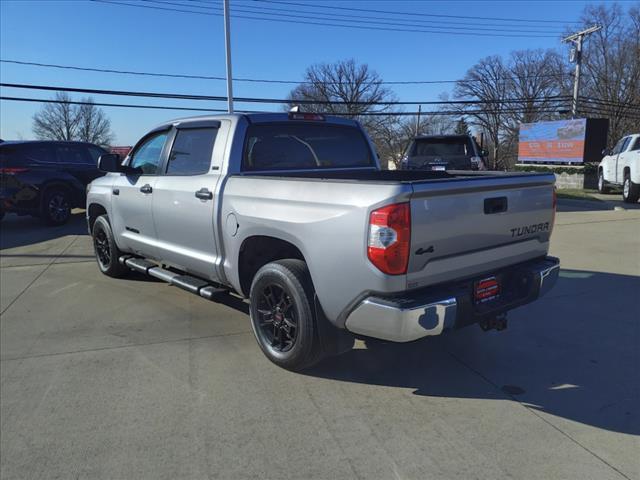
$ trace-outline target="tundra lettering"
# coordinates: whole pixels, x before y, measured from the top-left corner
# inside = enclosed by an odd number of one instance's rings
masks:
[[[245,306],[244,302],[224,300],[229,294],[248,299],[249,322],[260,349],[274,364],[295,371],[310,367],[325,356],[343,353],[352,347],[354,338],[373,338],[405,343],[476,323],[485,330],[506,328],[506,312],[543,296],[557,282],[559,259],[547,256],[555,209],[553,173],[535,173],[447,170],[442,164],[433,169],[382,170],[371,141],[355,120],[299,112],[267,114],[230,114],[181,119],[164,123],[143,136],[123,162],[107,155],[99,158],[98,166],[108,174],[92,182],[87,193],[87,221],[99,269],[106,275],[119,278],[133,270],[159,279],[205,299]],[[486,199],[501,197],[500,212],[486,208]]]
[[[541,223],[510,229],[512,238],[514,237],[518,237],[544,231],[549,231],[550,227],[550,222],[544,222],[546,223]]]

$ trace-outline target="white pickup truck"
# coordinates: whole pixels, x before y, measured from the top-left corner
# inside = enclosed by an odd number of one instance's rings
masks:
[[[600,193],[608,193],[612,186],[617,187],[622,186],[623,194],[623,200],[628,203],[636,203],[640,197],[640,134],[632,134],[622,138],[611,151],[607,149],[603,151],[604,157],[598,167],[598,189]]]

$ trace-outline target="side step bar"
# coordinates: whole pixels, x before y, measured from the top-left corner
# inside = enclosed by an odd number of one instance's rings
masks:
[[[170,284],[210,300],[214,299],[216,295],[223,293],[228,293],[227,289],[215,286],[205,280],[189,275],[173,272],[165,269],[152,262],[142,258],[129,256],[126,255],[119,258],[120,263],[138,272],[155,277]]]

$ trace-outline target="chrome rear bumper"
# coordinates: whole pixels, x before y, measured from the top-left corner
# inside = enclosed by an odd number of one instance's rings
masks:
[[[541,259],[514,266],[499,272],[518,285],[508,286],[512,289],[505,298],[490,305],[474,306],[472,298],[473,280],[431,289],[425,289],[398,297],[370,297],[365,299],[351,312],[346,321],[346,327],[351,333],[397,342],[408,342],[427,336],[439,335],[447,330],[475,323],[485,318],[502,314],[507,311],[535,300],[549,291],[557,281],[560,267],[559,259],[552,257]]]

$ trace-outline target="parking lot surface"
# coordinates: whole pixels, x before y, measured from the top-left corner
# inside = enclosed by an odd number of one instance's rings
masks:
[[[0,415],[0,478],[5,479],[47,478],[162,479],[246,478],[481,479],[510,478],[543,479],[640,479],[640,210],[594,210],[593,202],[561,202],[552,241],[552,254],[561,258],[563,268],[558,286],[545,298],[511,313],[507,331],[484,333],[476,326],[411,344],[368,347],[359,340],[353,350],[301,374],[284,371],[266,361],[251,334],[246,304],[230,295],[217,304],[141,275],[117,281],[99,274],[80,211],[66,227],[46,228],[35,219],[7,216],[0,227]]]

